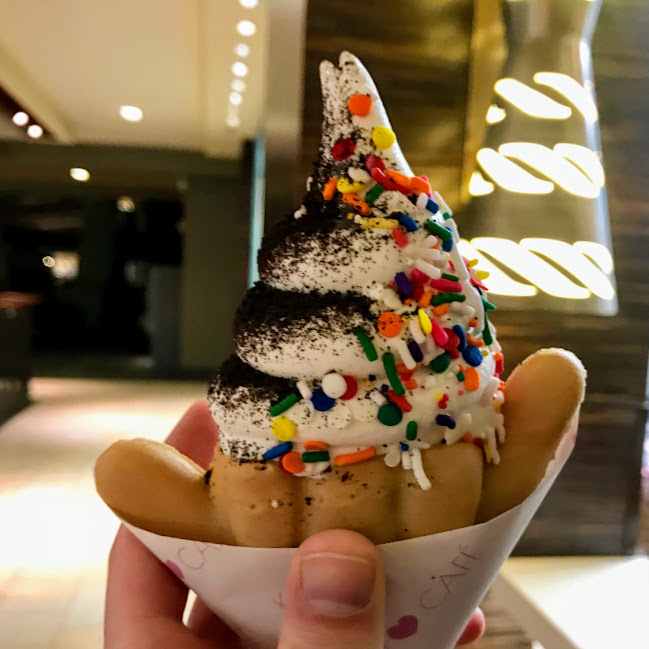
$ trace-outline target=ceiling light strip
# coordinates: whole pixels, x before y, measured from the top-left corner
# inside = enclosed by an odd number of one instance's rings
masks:
[[[562,73],[550,72],[539,72],[534,75],[534,81],[538,84],[550,87],[562,95],[580,111],[588,123],[596,123],[598,120],[598,111],[592,96],[588,92],[587,90],[574,79]]]
[[[561,120],[566,119],[571,116],[572,112],[571,108],[557,102],[538,91],[517,80],[509,78],[504,78],[495,83],[495,90],[498,95],[520,110],[528,115],[536,118]]]
[[[553,183],[537,178],[520,167],[493,149],[485,148],[478,151],[477,160],[485,172],[502,188],[515,193],[534,194],[538,195],[551,193],[554,189]]]

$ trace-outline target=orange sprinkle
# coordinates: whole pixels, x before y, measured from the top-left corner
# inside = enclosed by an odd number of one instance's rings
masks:
[[[376,455],[376,451],[374,447],[370,447],[353,453],[345,454],[340,454],[335,457],[335,462],[336,466],[344,466],[359,463],[371,459]]]
[[[414,379],[408,379],[410,380],[405,380],[403,383],[407,390],[413,390],[417,388],[418,386],[418,382]]]
[[[472,436],[470,432],[466,432],[462,437],[461,440],[464,442],[471,442],[472,440]]]
[[[338,180],[335,178],[330,178],[326,184],[323,190],[323,198],[328,201],[334,197],[337,185]]]
[[[302,461],[300,452],[292,451],[282,456],[281,461],[282,469],[292,474],[302,473],[306,467],[305,463]]]
[[[433,295],[433,290],[426,290],[423,294],[418,302],[418,306],[422,308],[427,308],[430,304],[431,299]],[[444,305],[447,306],[449,305]]]
[[[305,450],[310,451],[319,451],[328,449],[328,444],[321,441],[316,440],[306,441],[304,445]]]
[[[430,184],[422,178],[416,177],[410,178],[409,188],[412,193],[420,194],[421,193],[429,194],[431,191]]]
[[[503,360],[503,356],[501,352],[497,352],[493,354],[494,360],[497,361]]]
[[[403,325],[400,317],[395,312],[383,312],[378,319],[378,330],[384,337],[391,338],[396,336],[401,332]]]
[[[402,187],[408,189],[410,186],[411,179],[406,175],[391,169],[386,169],[385,171],[386,175],[396,183]]]
[[[432,247],[433,249],[437,249],[439,250],[441,246],[441,242],[439,238],[440,237],[436,237],[437,241],[436,242]]]
[[[406,377],[411,379],[412,374],[418,369],[418,365],[414,366],[416,367],[412,369],[407,368],[404,363],[400,363],[396,364],[396,370],[399,375],[411,375]]]
[[[411,298],[407,298],[404,302],[404,303],[406,306],[410,306],[412,304],[412,300]]]
[[[478,370],[474,367],[469,367],[461,371],[465,374],[464,384],[467,391],[475,391],[479,389],[480,385],[480,376]]]
[[[346,203],[351,206],[359,212],[363,216],[369,216],[371,212],[371,209],[367,203],[360,198],[357,194],[353,193],[348,193],[343,195],[342,200]]]
[[[433,308],[433,312],[436,318],[440,318],[448,313],[451,307],[447,304],[443,304],[436,306]]]
[[[358,116],[367,116],[371,110],[372,104],[372,100],[370,96],[358,93],[352,96],[348,101],[348,106],[351,113]]]
[[[483,347],[485,342],[481,339],[475,337],[469,333],[466,333],[466,338],[468,343],[471,345],[478,347]]]
[[[500,381],[499,385],[499,389],[503,392],[505,391],[506,387],[506,383],[502,381]]]
[[[473,318],[469,321],[469,325],[472,327],[476,327],[478,323],[477,318]]]

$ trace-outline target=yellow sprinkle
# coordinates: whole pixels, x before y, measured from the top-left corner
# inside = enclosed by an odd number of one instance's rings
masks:
[[[501,409],[501,405],[498,401],[494,401],[493,405],[495,410],[498,411]]]
[[[435,399],[438,401],[441,401],[443,397],[443,393],[439,392],[438,391],[435,395]]]
[[[348,213],[347,215],[347,219],[350,220],[354,219],[355,215],[354,213]]]
[[[432,330],[432,324],[429,317],[425,311],[421,307],[418,311],[419,322],[422,330],[425,335],[431,334]]]
[[[296,435],[296,426],[294,422],[288,418],[283,416],[280,416],[273,420],[272,425],[272,431],[274,435],[278,440],[283,442],[291,440]]]
[[[379,218],[381,217],[371,218],[365,218],[361,217],[361,218],[358,222],[361,227],[365,229],[376,228],[381,229],[392,230],[398,227],[399,223],[395,219]]]
[[[485,280],[489,278],[490,274],[488,271],[482,270],[478,270],[475,274],[478,279],[481,280]]]
[[[487,444],[485,443],[483,447],[487,463],[490,463],[491,461],[491,455]]]
[[[369,388],[373,386],[373,383],[372,382],[368,380],[365,384],[367,388]]]
[[[468,264],[470,267],[474,267],[479,263],[478,259],[473,259],[468,262]]]
[[[339,192],[343,194],[352,193],[356,193],[362,190],[364,187],[363,183],[357,182],[352,182],[346,178],[340,178],[337,183],[337,188]]]
[[[481,352],[483,356],[483,357],[487,357],[489,353],[487,349],[482,349]]]
[[[378,149],[386,149],[392,146],[396,140],[396,135],[390,128],[383,126],[378,126],[373,128],[372,133],[372,140]]]

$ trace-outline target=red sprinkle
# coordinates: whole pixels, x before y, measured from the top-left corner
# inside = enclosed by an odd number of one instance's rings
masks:
[[[432,328],[432,334],[433,338],[437,344],[441,347],[445,349],[445,346],[448,342],[449,337],[447,332],[435,319],[431,320]],[[453,334],[452,330],[450,330]],[[459,344],[459,338],[458,341]]]
[[[374,155],[371,154],[366,157],[365,162],[365,167],[370,170],[377,168],[383,171],[386,167],[382,159]]]
[[[354,153],[356,146],[355,142],[351,139],[347,138],[336,141],[332,149],[332,155],[335,160],[340,161],[344,160],[348,158]]]
[[[404,396],[400,396],[396,394],[392,389],[386,393],[387,398],[395,404],[404,412],[412,412],[412,405],[408,402]]]
[[[420,270],[416,268],[412,270],[410,278],[412,283],[423,284],[427,282],[430,278]]]
[[[474,286],[486,291],[488,291],[488,289],[479,279],[475,277],[471,277],[471,280],[470,280],[473,285]]]
[[[408,245],[408,241],[407,236],[401,228],[397,227],[392,230],[392,235],[396,242],[399,247],[403,248]]]
[[[495,371],[498,375],[504,372],[504,357],[502,353],[499,352],[494,354],[494,359],[496,362],[495,367]]]
[[[460,282],[439,278],[441,279],[433,279],[430,283],[432,287],[438,290],[445,292],[462,292],[462,286]]]
[[[378,168],[373,168],[371,171],[371,175],[374,180],[383,186],[384,189],[388,191],[400,191],[401,187],[397,183],[390,179],[384,171]]]
[[[342,400],[348,400],[354,397],[358,390],[358,384],[355,378],[351,376],[345,375],[343,377],[347,385],[347,389],[344,394],[339,398]]]

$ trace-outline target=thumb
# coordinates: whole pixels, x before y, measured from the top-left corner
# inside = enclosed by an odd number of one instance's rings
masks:
[[[343,530],[329,530],[310,537],[299,548],[291,564],[288,577],[286,603],[279,641],[278,649],[379,649],[383,648],[385,582],[381,560],[378,550],[369,540],[357,533]]]

